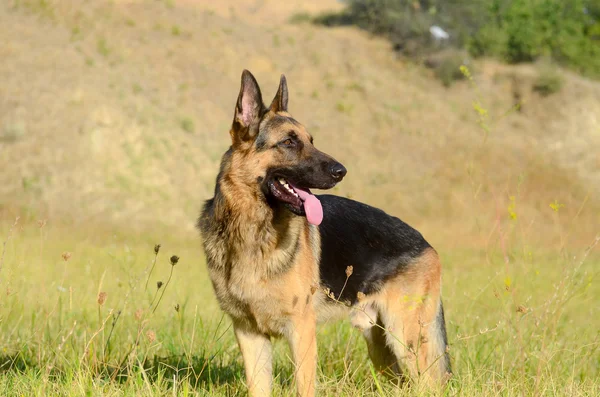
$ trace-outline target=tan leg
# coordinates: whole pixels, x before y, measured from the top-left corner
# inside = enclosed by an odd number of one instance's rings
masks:
[[[248,390],[251,397],[260,397],[269,396],[271,392],[272,382],[272,347],[270,339],[268,335],[262,334],[245,326],[234,324],[234,331],[243,357]]]
[[[316,379],[317,355],[316,332],[316,317],[314,313],[305,313],[304,317],[298,317],[294,320],[292,333],[289,337],[289,341],[293,356],[295,367],[295,375],[297,390],[297,395],[301,397],[312,397],[315,395]]]
[[[410,272],[401,276],[386,288],[385,307],[382,318],[386,331],[387,342],[413,379],[430,386],[439,385],[445,382],[449,366],[446,353],[446,344],[443,334],[445,333],[440,298],[440,269],[439,260],[435,251],[431,250],[425,252]]]

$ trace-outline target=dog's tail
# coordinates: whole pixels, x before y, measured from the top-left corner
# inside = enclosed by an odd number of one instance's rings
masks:
[[[443,380],[447,380],[452,373],[446,329],[443,304],[440,298],[437,314],[434,322],[431,326],[431,335],[434,339],[430,345],[428,354],[434,361],[432,365],[437,368],[431,368],[432,372],[438,374]]]

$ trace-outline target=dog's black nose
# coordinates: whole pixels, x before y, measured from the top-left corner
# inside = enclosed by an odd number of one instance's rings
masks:
[[[341,179],[346,175],[347,171],[345,167],[341,164],[340,163],[336,163],[331,166],[330,171],[332,176],[336,179]]]

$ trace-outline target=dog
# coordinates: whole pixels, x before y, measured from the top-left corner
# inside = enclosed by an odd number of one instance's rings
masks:
[[[269,107],[265,106],[258,83],[250,71],[244,70],[230,133],[232,144],[222,158],[213,198],[206,201],[198,221],[211,282],[220,306],[231,318],[235,335],[243,357],[247,385],[250,396],[268,396],[272,387],[272,337],[284,337],[289,341],[295,368],[295,381],[299,397],[315,395],[317,356],[316,327],[318,322],[332,317],[334,313],[347,312],[353,324],[362,331],[374,366],[380,372],[433,385],[442,385],[451,373],[441,294],[441,267],[438,255],[420,233],[399,219],[373,207],[342,197],[312,194],[310,189],[330,189],[343,179],[348,171],[341,163],[316,148],[308,130],[288,113],[288,90],[285,76],[281,76],[278,91]]]

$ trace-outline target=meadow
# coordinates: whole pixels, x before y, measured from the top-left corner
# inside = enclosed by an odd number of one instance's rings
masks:
[[[348,177],[332,191],[380,207],[419,229],[440,254],[443,266],[443,296],[454,376],[441,396],[600,396],[600,165],[595,147],[599,147],[600,84],[562,70],[562,91],[544,98],[533,90],[538,64],[510,66],[484,59],[461,70],[466,80],[444,88],[426,68],[396,58],[387,42],[353,28],[328,28],[289,20],[297,12],[317,13],[326,8],[340,9],[337,1],[218,2],[120,0],[74,4],[55,0],[22,0],[0,4],[0,79],[0,264],[0,395],[184,395],[229,396],[246,395],[241,357],[228,318],[219,310],[209,281],[195,221],[203,201],[211,196],[220,156],[229,145],[228,131],[242,68],[250,68],[269,97],[283,71],[289,79],[291,113],[315,135],[315,144],[348,167]],[[318,327],[320,396],[408,396],[429,394],[406,385],[398,387],[372,371],[362,337],[346,320]],[[275,343],[275,396],[294,396],[292,365],[285,342]]]
[[[205,268],[198,239],[177,239],[164,232],[142,235],[101,230],[78,230],[30,220],[19,220],[14,224],[1,227],[4,242],[0,264],[2,295],[0,307],[0,390],[3,395],[245,395],[241,358],[227,317],[219,312]],[[469,248],[439,249],[444,263],[443,290],[454,375],[444,395],[596,395],[600,392],[599,365],[598,267],[600,260],[593,252],[600,240],[597,236],[586,249],[548,251],[519,244],[501,249]],[[398,388],[372,372],[362,336],[345,321],[323,325],[318,330],[320,394],[352,396],[417,395],[408,388]],[[275,360],[275,395],[293,395],[291,362],[285,342],[277,342]]]

